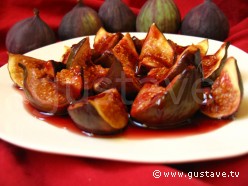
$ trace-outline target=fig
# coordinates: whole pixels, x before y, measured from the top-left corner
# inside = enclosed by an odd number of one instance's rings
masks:
[[[204,2],[190,10],[183,19],[181,29],[181,33],[185,35],[189,35],[203,37],[222,41],[226,39],[228,37],[229,31],[229,23],[227,18],[225,15],[212,0],[204,0]]]
[[[11,78],[15,86],[20,87],[18,88],[23,88],[24,72],[22,67],[20,67],[20,64],[26,66],[26,68],[39,68],[46,62],[43,60],[39,60],[41,59],[34,58],[20,54],[18,54],[8,53],[8,70]]]
[[[103,78],[106,77],[109,71],[109,69],[108,68],[104,68],[100,65],[90,65],[92,66],[87,66],[84,70],[84,96],[88,96],[92,94],[94,94],[94,84]]]
[[[201,112],[209,117],[217,119],[228,118],[235,116],[241,103],[243,95],[243,85],[242,80],[237,63],[236,59],[233,57],[229,57],[225,62],[220,74],[216,79],[211,87],[210,91],[207,91],[205,96],[206,100],[205,99],[201,108]]]
[[[148,71],[152,68],[165,67],[169,68],[174,64],[175,60],[175,52],[169,42],[161,32],[155,24],[152,24],[146,37],[143,44],[139,58],[139,63],[138,67],[140,72],[138,73],[143,73]]]
[[[28,68],[24,65],[21,64],[21,66],[24,70],[24,77],[23,88],[27,99],[32,106],[41,112],[49,114],[62,115],[67,113],[67,108],[71,102],[73,102],[81,97],[78,93],[82,91],[83,86],[81,74],[81,68],[79,67],[71,68],[70,70],[66,69],[62,70],[55,75],[57,76],[51,76],[51,69],[53,68],[52,63],[48,62],[49,63],[45,63],[37,68]]]
[[[34,16],[20,21],[11,27],[7,34],[6,39],[6,47],[9,52],[18,54],[22,54],[27,52],[55,42],[56,38],[54,33],[52,29],[41,19],[39,15],[39,11],[36,9],[34,9]]]
[[[177,6],[176,5],[173,0],[148,0],[142,7],[137,17],[136,22],[136,31],[141,32],[146,32],[148,31],[151,24],[155,23],[161,31],[161,32],[166,33],[177,33],[180,27],[181,20],[181,16]]]
[[[107,74],[103,77],[94,82],[94,88],[95,92],[99,93],[107,90],[112,88],[116,88],[122,96],[126,104],[129,104],[129,99],[133,99],[137,94],[141,87],[141,85],[137,78],[135,76],[134,70],[127,66],[124,66],[113,54],[113,58],[114,60]]]
[[[97,95],[93,96],[87,98],[70,105],[68,108],[68,112],[70,116],[74,122],[77,127],[86,132],[99,135],[105,135],[117,133],[123,130],[127,126],[128,122],[128,114],[125,106],[122,100],[120,95],[116,89],[110,89]]]
[[[104,51],[100,56],[100,57],[95,58],[97,59],[92,59],[94,64],[96,65],[100,65],[105,68],[110,68],[112,64],[115,59],[113,58],[115,58],[112,51],[108,50]]]
[[[198,70],[202,78],[202,72],[201,74],[202,68],[200,62],[201,62],[201,58],[199,49],[193,45],[190,46],[186,48],[182,54],[178,57],[176,62],[175,63],[165,74],[161,75],[161,76],[158,82],[161,86],[167,86],[173,79],[175,77],[179,74],[180,74],[189,66],[193,66]]]
[[[101,5],[99,9],[98,14],[102,21],[105,29],[110,32],[128,32],[135,31],[136,17],[135,15],[129,7],[124,3],[120,0],[105,0],[103,4]]]
[[[138,94],[135,99],[132,105],[130,114],[135,124],[141,127],[145,127],[155,129],[159,129],[174,128],[184,124],[199,110],[201,104],[202,98],[202,93],[199,92],[201,85],[200,81],[201,79],[199,72],[194,66],[188,66],[183,72],[179,74],[172,80],[168,86],[164,87],[154,84],[148,83],[143,86]]]
[[[82,2],[82,0],[79,0],[77,5],[63,17],[58,29],[58,34],[60,39],[63,40],[69,39],[82,36],[91,35],[95,35],[99,29],[102,25],[102,23],[96,11],[88,6],[84,6]]]
[[[115,33],[110,33],[106,31],[103,27],[101,27],[96,34],[95,39],[94,37],[94,42],[93,46],[94,48],[94,52],[100,55],[104,53],[105,51],[110,50],[121,40],[123,36],[124,35],[119,32]]]
[[[91,52],[89,37],[86,37],[84,38],[76,44],[73,44],[70,49],[66,50],[68,54],[64,54],[63,63],[65,63],[67,68],[69,69],[70,67],[77,66],[81,66],[82,69],[87,68],[85,67],[91,63],[92,50]]]
[[[129,33],[127,33],[116,45],[112,50],[113,53],[117,59],[121,62],[123,66],[131,68],[134,72],[136,69],[136,68],[138,61],[139,56],[136,50],[135,46],[131,37]]]
[[[220,71],[223,65],[223,63],[226,59],[227,58],[228,48],[230,44],[229,42],[224,42],[221,46],[215,53],[216,54],[211,55],[207,55],[202,58],[202,66],[204,79],[208,79],[207,78],[211,80],[215,80],[218,75],[219,75],[219,71]]]

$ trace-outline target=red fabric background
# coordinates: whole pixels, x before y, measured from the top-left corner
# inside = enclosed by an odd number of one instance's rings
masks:
[[[242,185],[248,185],[247,170],[248,172],[248,155],[244,156],[222,160],[204,162],[177,164],[168,165],[158,164],[151,164],[129,163],[64,156],[60,155],[55,155],[37,152],[20,148],[0,140],[0,185],[6,186],[47,185],[117,185],[124,183],[124,185],[191,185]],[[6,33],[13,24],[22,19],[32,16],[32,8],[39,8],[40,14],[43,20],[47,22],[56,32],[63,15],[71,9],[75,4],[76,0],[35,0],[31,1],[27,0],[18,1],[14,0],[7,0],[5,1],[0,1],[0,66],[7,62],[7,55],[5,47],[5,41]],[[213,0],[221,8],[228,18],[231,26],[231,30],[228,39],[232,44],[247,52],[248,52],[248,4],[247,0]],[[163,171],[173,171],[171,172],[181,171],[188,172],[193,171],[197,172],[204,171],[218,171],[223,172],[237,171],[240,173],[238,178],[213,178],[207,177],[199,178],[165,178],[157,179],[153,178],[152,173],[156,169]],[[181,0],[175,0],[183,17],[191,8],[202,2],[202,0],[187,1]],[[137,14],[145,0],[122,0]],[[101,0],[84,0],[85,4],[92,7],[97,10],[103,1]]]

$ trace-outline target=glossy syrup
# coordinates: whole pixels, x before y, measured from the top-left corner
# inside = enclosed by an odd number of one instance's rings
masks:
[[[185,136],[201,134],[213,131],[219,129],[227,124],[233,120],[231,119],[212,119],[198,112],[191,120],[191,122],[186,125],[173,129],[163,129],[165,130],[151,129],[143,128],[135,126],[132,122],[127,126],[125,130],[118,134],[107,136],[94,136],[97,137],[120,137],[128,139],[139,139],[160,138],[164,137],[166,138],[181,137]],[[48,115],[40,112],[34,108],[30,104],[26,99],[23,91],[18,89],[16,90],[23,96],[23,100],[24,108],[34,117],[40,120],[44,121],[45,124],[50,124],[59,128],[62,128],[77,134],[91,136],[91,135],[86,132],[82,131],[76,126],[72,120],[68,115],[62,116]]]
[[[162,130],[154,129],[141,128],[129,123],[128,127],[124,131],[119,134],[112,135],[106,137],[119,137],[129,139],[141,139],[158,138],[167,137],[165,138],[176,137],[180,137],[205,133],[218,129],[222,127],[232,120],[223,120],[211,119],[205,116],[200,113],[197,113],[191,122],[184,126],[173,129],[166,129]],[[74,125],[74,123],[69,116],[62,116],[46,115],[38,111],[29,104],[28,101],[24,101],[24,106],[27,111],[33,116],[40,120],[45,121],[44,123],[50,124],[59,128],[62,128],[75,133],[89,136],[89,134],[82,131]],[[107,136],[95,136],[98,137],[105,137]]]

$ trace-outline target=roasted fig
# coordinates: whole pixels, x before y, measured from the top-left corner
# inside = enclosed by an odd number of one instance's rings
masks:
[[[81,40],[81,41],[76,44],[72,45],[70,49],[67,50],[67,53],[69,54],[64,55],[63,63],[65,63],[67,68],[69,69],[71,67],[77,66],[81,66],[82,69],[87,68],[85,67],[91,63],[91,59],[92,53],[90,46],[89,37],[86,37]]]
[[[123,103],[120,95],[116,89],[110,89],[95,96],[89,97],[76,103],[69,106],[68,111],[69,114],[72,119],[77,127],[86,132],[95,134],[104,135],[112,134],[117,133],[123,130],[127,126],[128,122],[128,114],[125,106]]]
[[[100,55],[104,53],[106,51],[110,50],[122,39],[123,35],[124,34],[118,33],[110,33],[106,31],[102,26],[98,31],[94,39],[94,43],[93,45],[95,53],[99,54]]]
[[[146,72],[148,72],[151,68],[166,67],[170,68],[174,63],[175,61],[175,52],[170,44],[163,34],[158,28],[155,24],[152,24],[147,35],[143,44],[141,52],[139,58],[139,73]]]
[[[55,35],[52,29],[41,19],[39,15],[39,11],[36,9],[34,9],[34,17],[27,18],[23,20],[16,23],[8,32],[6,38],[6,47],[9,52],[18,54],[22,54],[37,48],[50,44],[55,43],[56,39]]]
[[[239,106],[240,106],[243,95],[243,87],[242,80],[238,67],[236,59],[232,57],[229,57],[225,62],[219,76],[214,82],[211,88],[211,91],[206,93],[208,94],[203,97],[207,98],[203,103],[201,110],[202,113],[212,118],[219,119],[224,118],[228,118],[233,117],[238,110]]]
[[[113,54],[113,59],[115,59],[112,64],[106,76],[99,79],[94,83],[94,88],[95,92],[99,93],[107,90],[112,88],[116,88],[121,94],[124,100],[125,104],[131,105],[129,104],[133,103],[128,102],[133,99],[137,94],[141,87],[141,85],[137,78],[135,76],[134,70],[129,67],[130,66],[124,66]]]
[[[204,0],[204,3],[201,4],[194,8],[190,10],[184,18],[182,22],[181,31],[181,33],[185,35],[189,35],[203,37],[222,41],[226,39],[229,33],[229,23],[227,18],[225,15],[212,0]]]
[[[46,63],[38,68],[28,68],[24,65],[21,65],[24,70],[24,80],[23,87],[26,97],[26,98],[33,107],[42,112],[50,114],[62,115],[67,113],[67,108],[71,102],[75,101],[75,100],[80,98],[80,95],[77,93],[82,91],[82,85],[81,71],[76,69],[76,68],[68,70],[67,69],[63,70],[54,77],[50,73],[46,73],[51,71],[50,68],[54,68],[51,63]]]
[[[106,77],[109,71],[109,69],[108,68],[104,68],[100,65],[90,65],[92,66],[87,66],[84,70],[84,97],[90,96],[90,95],[94,94],[94,87],[95,83],[102,79]]]
[[[112,50],[116,58],[121,62],[123,66],[131,68],[134,72],[135,71],[138,61],[139,56],[136,50],[135,46],[131,37],[129,33],[127,33],[118,43]]]
[[[105,0],[104,2],[99,9],[98,13],[103,23],[103,24],[107,31],[112,32],[128,32],[135,31],[136,17],[135,15],[129,7],[124,3],[120,0]]]
[[[99,29],[102,25],[102,23],[96,11],[88,6],[84,6],[82,2],[82,0],[79,0],[77,5],[70,11],[64,16],[59,26],[58,33],[60,40],[64,40],[77,37],[96,34]]]
[[[221,46],[215,53],[216,54],[211,55],[207,55],[202,58],[202,66],[204,79],[209,78],[207,79],[214,80],[215,80],[218,75],[219,77],[219,72],[221,69],[223,65],[223,63],[226,59],[227,55],[227,51],[230,44],[229,42],[224,42]]]
[[[163,73],[161,73],[161,72],[156,75],[157,82],[155,83],[159,83],[162,86],[167,86],[177,75],[182,73],[188,66],[194,66],[201,74],[202,68],[200,62],[201,62],[201,58],[199,49],[193,45],[191,45],[185,49],[183,53],[178,57],[174,65],[170,68],[169,68],[167,72]],[[147,77],[152,78],[152,74],[150,73],[149,72]]]
[[[151,24],[155,23],[161,31],[161,32],[166,33],[177,33],[179,29],[181,21],[181,18],[180,13],[176,5],[173,0],[148,0],[142,7],[137,17],[136,22],[136,31],[141,32],[146,32],[148,31]]]
[[[156,84],[152,84],[148,83],[144,85],[138,94],[133,103],[130,114],[136,125],[149,128],[157,129],[174,128],[184,124],[188,120],[199,110],[201,104],[202,98],[202,93],[199,92],[201,84],[200,81],[200,75],[197,69],[193,66],[189,66],[180,74],[175,77],[170,83],[167,87],[163,87]]]
[[[24,73],[23,69],[19,64],[23,65],[27,68],[38,68],[44,64],[45,62],[46,61],[19,54],[16,54],[8,53],[8,70],[11,78],[15,85],[20,88],[23,88]]]

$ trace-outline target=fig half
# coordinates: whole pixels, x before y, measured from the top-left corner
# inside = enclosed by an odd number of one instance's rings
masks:
[[[211,55],[207,55],[203,57],[202,62],[202,66],[204,79],[208,78],[212,80],[215,80],[218,76],[221,69],[223,65],[223,63],[226,59],[227,55],[227,51],[230,44],[229,42],[224,42],[221,46],[215,53],[216,54]]]
[[[236,59],[233,57],[229,57],[225,62],[223,67],[218,78],[216,79],[211,87],[211,89],[205,96],[207,99],[202,103],[204,103],[201,108],[201,112],[209,117],[218,119],[231,117],[234,116],[240,106],[243,94],[243,85],[241,76],[238,67]]]
[[[174,63],[175,59],[175,52],[170,44],[170,43],[165,37],[161,31],[159,30],[155,24],[152,24],[148,32],[143,44],[141,52],[139,58],[139,73],[146,72],[153,68],[164,67],[170,68]]]
[[[69,106],[67,111],[77,127],[86,132],[95,134],[104,135],[117,133],[123,130],[127,126],[128,122],[128,114],[125,106],[122,100],[120,95],[117,90],[113,88],[99,94],[80,101]]]
[[[98,79],[94,84],[94,88],[95,92],[100,93],[108,89],[115,88],[119,91],[126,103],[127,103],[129,99],[133,99],[137,94],[141,87],[141,85],[137,78],[135,76],[134,70],[129,67],[130,66],[124,66],[112,53],[113,57],[113,61],[114,60],[107,74],[103,77]]]
[[[32,68],[37,68],[41,66],[45,63],[45,61],[27,56],[19,54],[8,53],[8,70],[11,78],[13,82],[17,87],[22,88],[23,88],[24,73],[23,68],[18,65],[20,64],[27,66],[25,67]]]
[[[38,68],[28,68],[23,65],[21,65],[24,70],[24,79],[23,88],[27,99],[32,106],[38,110],[44,113],[55,115],[62,115],[67,113],[67,108],[70,103],[81,97],[81,93],[83,86],[83,82],[81,74],[81,68],[79,69],[72,68],[69,70],[65,69],[60,72],[56,73],[55,77],[53,73],[52,74],[50,69],[54,68],[51,63],[48,62]]]
[[[71,46],[64,55],[63,63],[67,64],[66,65],[67,70],[68,69],[71,67],[77,66],[78,65],[82,67],[83,70],[87,65],[91,63],[91,59],[92,53],[91,51],[89,37],[85,37],[79,42],[78,43]]]
[[[156,84],[152,84],[148,83],[144,85],[138,94],[133,103],[131,110],[131,116],[134,121],[140,126],[149,128],[158,129],[173,128],[181,125],[188,120],[197,112],[200,107],[202,99],[202,95],[199,90],[201,85],[200,75],[197,69],[193,66],[189,66],[180,74],[175,77],[167,87],[163,87]]]

